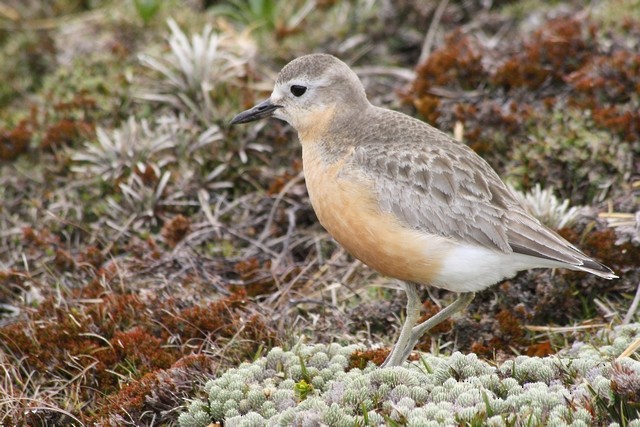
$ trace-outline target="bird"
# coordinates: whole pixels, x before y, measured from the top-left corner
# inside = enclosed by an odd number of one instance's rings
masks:
[[[282,68],[269,98],[234,117],[229,124],[235,125],[272,117],[286,122],[296,130],[302,147],[303,171],[310,201],[319,221],[329,234],[353,256],[383,275],[400,280],[407,295],[406,316],[398,337],[382,367],[400,366],[406,361],[422,336],[430,329],[467,307],[477,293],[523,270],[538,268],[563,268],[590,273],[605,279],[618,278],[611,269],[588,256],[528,213],[491,166],[468,146],[425,122],[400,112],[375,106],[369,102],[363,84],[347,64],[331,54],[317,53],[297,57]],[[453,302],[420,324],[420,286],[431,286],[445,289],[458,294]]]

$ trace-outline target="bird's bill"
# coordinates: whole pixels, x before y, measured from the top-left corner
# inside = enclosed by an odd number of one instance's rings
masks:
[[[230,123],[231,125],[251,122],[261,119],[271,117],[276,109],[281,108],[281,106],[273,104],[269,98],[248,110],[242,112],[237,115],[232,119]]]

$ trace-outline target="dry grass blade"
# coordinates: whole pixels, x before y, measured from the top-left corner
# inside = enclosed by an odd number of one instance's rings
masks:
[[[633,300],[622,322],[622,324],[629,324],[637,314],[639,303],[640,305],[640,283],[639,283]]]
[[[441,19],[448,4],[448,0],[440,0],[436,9],[433,16],[432,20],[424,40],[419,58],[417,64],[421,64],[428,59],[434,44],[435,36]]]
[[[525,329],[532,332],[542,332],[565,333],[570,333],[593,329],[600,329],[605,328],[609,326],[609,324],[599,323],[594,323],[594,324],[563,327],[542,326],[532,325],[524,325]]]
[[[634,341],[618,356],[616,360],[621,360],[622,358],[629,357],[634,353],[640,348],[640,338]]]
[[[599,214],[599,218],[605,219],[610,227],[614,228],[619,238],[617,242],[619,244],[628,241],[640,243],[640,211],[633,213],[608,212]]]

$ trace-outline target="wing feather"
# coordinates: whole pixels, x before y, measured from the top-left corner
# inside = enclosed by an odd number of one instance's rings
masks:
[[[351,161],[354,168],[372,180],[376,184],[375,192],[380,208],[385,212],[392,214],[409,227],[463,242],[473,243],[507,253],[513,251],[509,244],[506,207],[519,205],[490,166],[467,147],[435,129],[416,121],[420,129],[409,133],[416,136],[416,140],[398,144],[387,141],[374,140],[356,147]],[[396,125],[404,126],[404,130],[417,124],[410,120],[401,120]]]

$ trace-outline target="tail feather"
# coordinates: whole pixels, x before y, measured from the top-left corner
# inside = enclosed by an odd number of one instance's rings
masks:
[[[582,265],[575,266],[577,270],[579,270],[587,272],[609,280],[614,279],[619,277],[608,267],[592,259],[587,257],[584,261]]]
[[[618,277],[610,268],[586,255],[581,251],[557,233],[543,225],[537,220],[523,213],[519,215],[517,211],[511,213],[512,225],[508,233],[510,246],[514,252],[555,262],[560,266],[570,269],[584,271],[606,279],[613,279]]]

